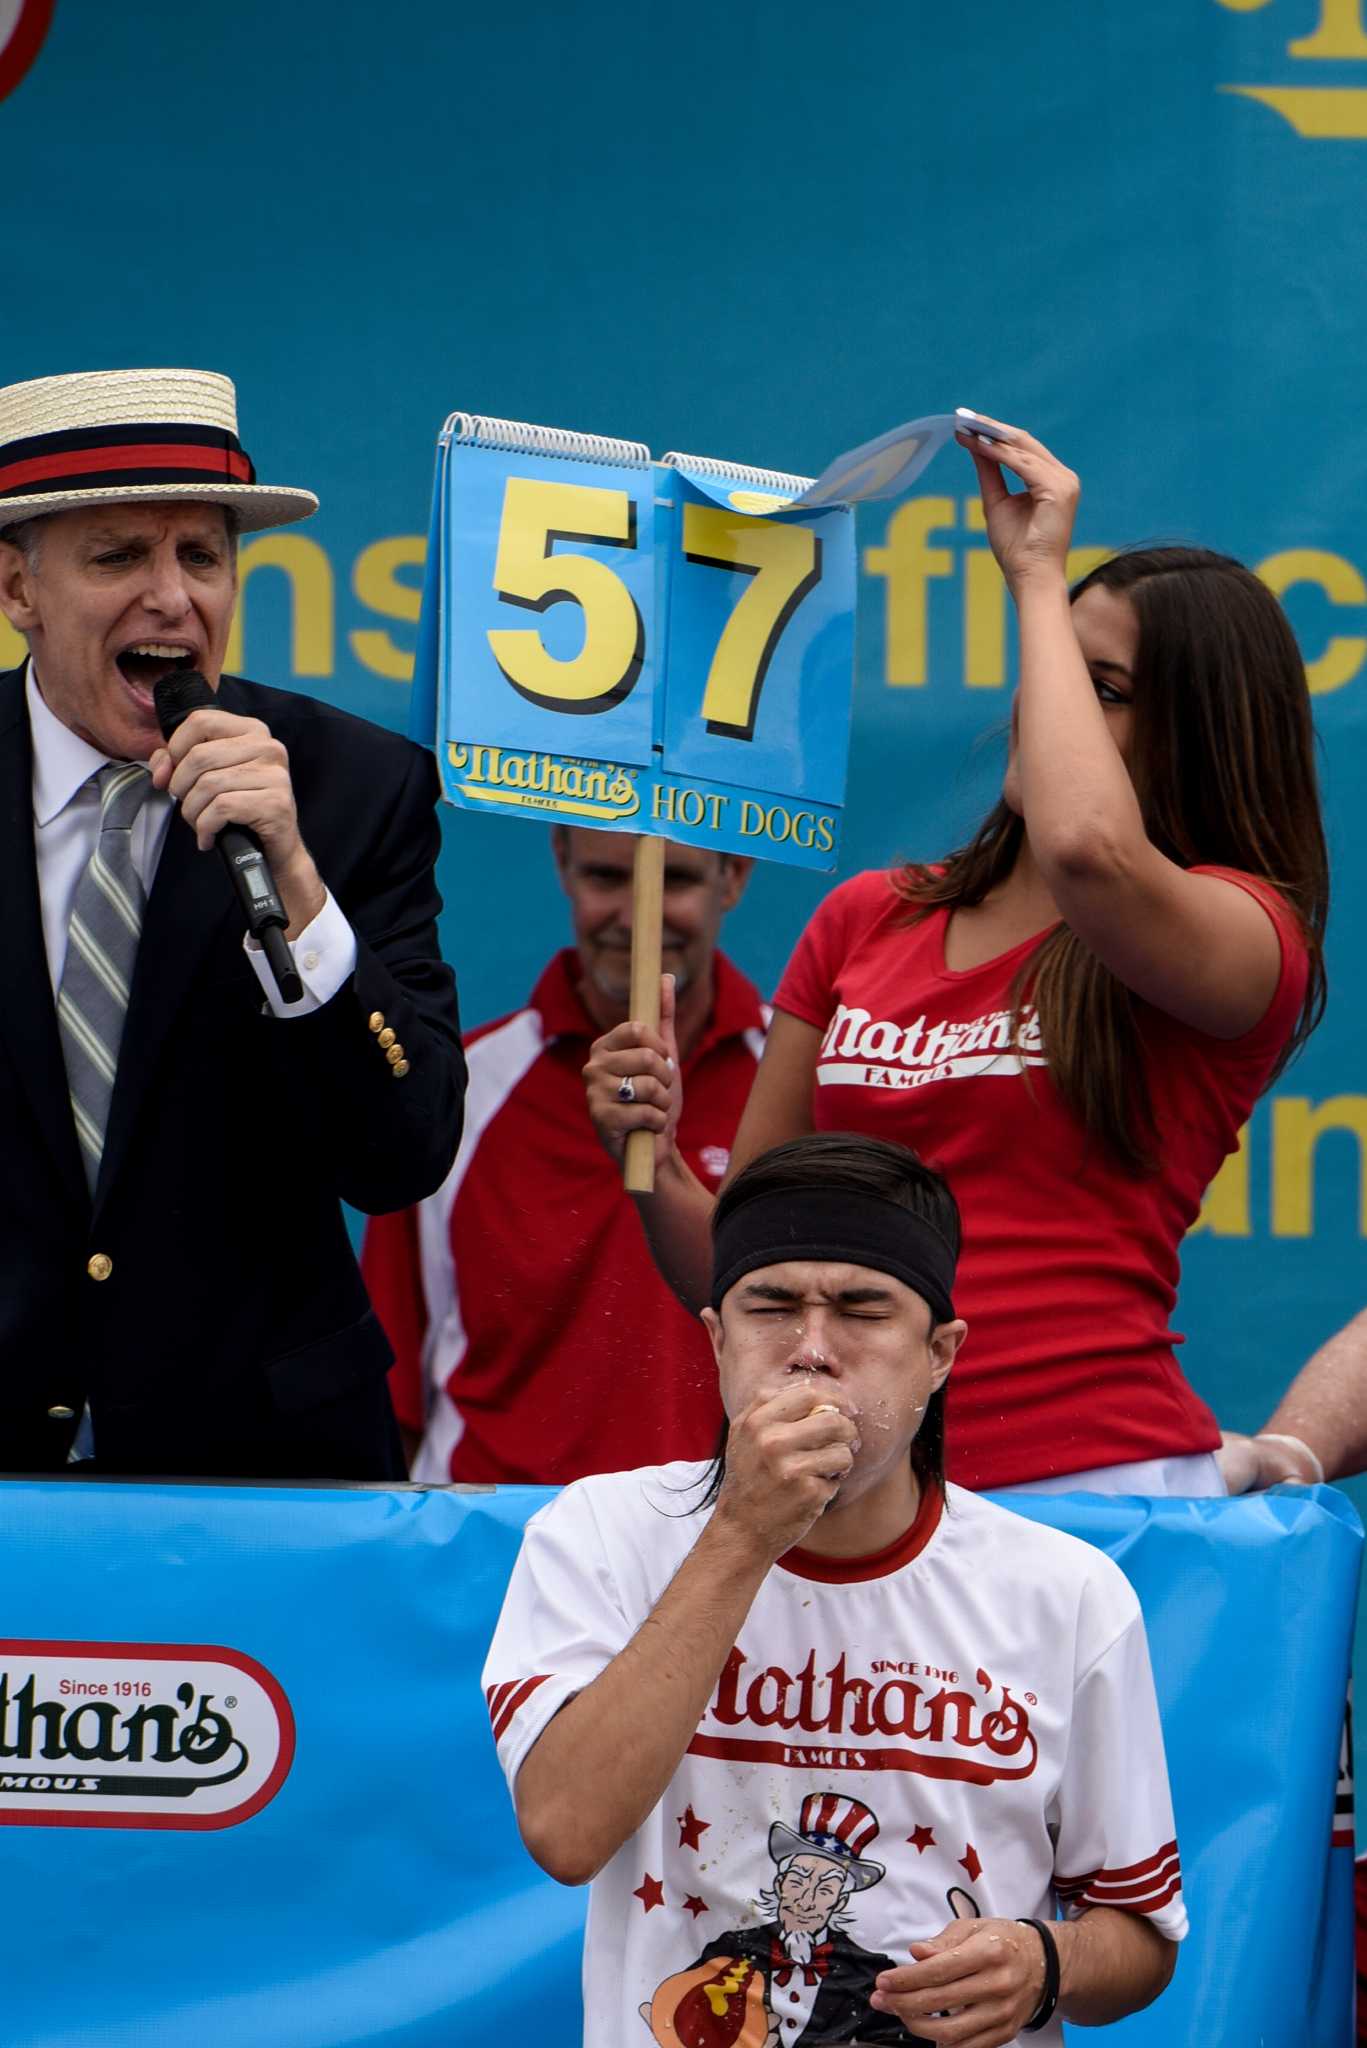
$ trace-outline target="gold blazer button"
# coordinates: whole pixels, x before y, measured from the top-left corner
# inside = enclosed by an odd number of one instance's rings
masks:
[[[111,1276],[113,1269],[113,1262],[109,1255],[98,1251],[89,1258],[86,1269],[89,1277],[96,1282],[103,1282]]]

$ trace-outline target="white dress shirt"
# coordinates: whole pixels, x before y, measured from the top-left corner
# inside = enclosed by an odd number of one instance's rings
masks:
[[[35,668],[30,661],[25,684],[33,752],[32,779],[36,860],[44,941],[54,999],[59,988],[66,954],[68,924],[74,896],[99,834],[99,791],[90,779],[108,762],[106,757],[62,723],[44,702]],[[281,1005],[262,950],[244,937],[244,946],[271,1013],[285,1019],[307,1015],[327,1002],[355,970],[356,938],[345,916],[328,892],[322,909],[290,947],[304,987],[303,999],[289,1006]],[[132,858],[145,890],[150,891],[175,803],[167,793],[150,792],[132,826]]]

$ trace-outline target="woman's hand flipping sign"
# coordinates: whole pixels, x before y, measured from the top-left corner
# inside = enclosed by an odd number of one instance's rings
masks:
[[[1078,476],[1058,461],[1042,444],[1023,431],[992,420],[1010,438],[993,442],[962,429],[955,436],[972,456],[978,476],[990,545],[1013,595],[1035,575],[1064,579],[1080,487]],[[1003,473],[1007,469],[1020,478],[1026,490],[1012,494]]]

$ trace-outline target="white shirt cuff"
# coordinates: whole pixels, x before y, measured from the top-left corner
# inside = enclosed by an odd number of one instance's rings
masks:
[[[272,1014],[283,1019],[297,1018],[314,1012],[328,1002],[354,972],[357,955],[356,939],[348,920],[328,891],[322,909],[297,938],[288,945],[305,990],[301,1001],[288,1005],[282,1004],[262,948],[248,936],[244,936],[244,947]]]

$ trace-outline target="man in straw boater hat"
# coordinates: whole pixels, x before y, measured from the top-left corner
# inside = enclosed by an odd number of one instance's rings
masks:
[[[570,1486],[529,1522],[483,1677],[494,1734],[527,1849],[558,1880],[592,1884],[584,1955],[585,2043],[659,2042],[669,2048],[778,2048],[852,2042],[994,2048],[1031,2036],[1058,2045],[1062,2019],[1100,2025],[1149,2003],[1167,1984],[1186,1920],[1162,1743],[1140,1607],[1121,1571],[1100,1551],[943,1481],[944,1387],[966,1327],[953,1310],[959,1215],[945,1182],[902,1146],[826,1132],[760,1154],[726,1187],[715,1209],[712,1302],[705,1312],[728,1422],[717,1460],[593,1476]]]
[[[357,1274],[339,1202],[379,1211],[417,1200],[442,1181],[459,1139],[464,1081],[454,984],[436,946],[436,771],[420,748],[325,704],[221,674],[237,592],[236,535],[308,517],[318,502],[308,491],[261,485],[238,440],[233,384],[207,371],[134,370],[48,377],[0,389],[0,608],[28,643],[29,660],[0,679],[0,922],[7,962],[0,1016],[0,1469],[246,1477],[383,1477],[403,1472],[386,1384],[390,1353]],[[227,824],[254,831],[270,863],[302,996],[288,1002],[252,944],[214,839]],[[214,694],[164,741],[152,692],[161,678],[197,670]]]

